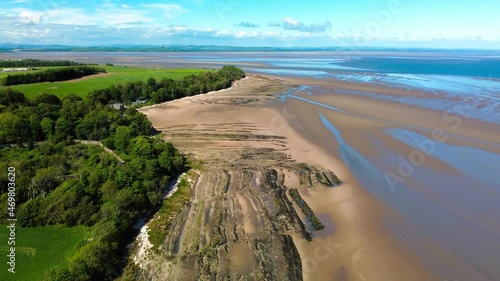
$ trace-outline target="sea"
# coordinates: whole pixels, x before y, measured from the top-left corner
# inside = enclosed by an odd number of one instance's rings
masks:
[[[303,84],[282,94],[281,102],[297,101],[314,106],[319,125],[331,133],[331,148],[355,176],[361,186],[378,199],[398,212],[489,280],[500,280],[500,51],[450,50],[401,50],[388,52],[369,51],[357,52],[243,52],[225,53],[195,52],[177,53],[91,52],[21,52],[0,54],[0,58],[68,59],[82,62],[107,63],[153,67],[191,67],[216,68],[228,64],[236,65],[249,73],[329,81],[362,84],[365,90],[325,87]],[[432,138],[432,124],[421,126],[347,110],[336,104],[335,99],[340,98],[362,98],[368,101],[383,101],[402,108],[413,107],[440,112],[481,124],[473,135],[449,132],[442,134],[455,141],[439,142]],[[362,127],[353,129],[363,139],[355,143],[349,142],[351,132],[344,128],[340,129],[336,121],[328,117],[329,112],[383,124],[376,134],[364,134]],[[418,151],[447,167],[447,169],[436,169],[430,165],[412,165],[409,158],[390,145],[386,137],[403,145],[409,152]],[[431,265],[445,267],[438,258],[426,253],[416,244],[411,248]],[[411,237],[414,233],[388,220],[387,227],[400,238]],[[484,139],[481,134],[482,125],[497,139]],[[377,152],[367,155],[360,152],[361,145],[369,146]],[[387,93],[369,90],[370,86],[388,88]],[[419,94],[392,94],[395,90],[404,93],[418,92]],[[403,174],[397,171],[402,167],[407,170]]]

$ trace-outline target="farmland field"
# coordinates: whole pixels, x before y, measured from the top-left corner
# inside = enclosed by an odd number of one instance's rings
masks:
[[[175,79],[179,79],[191,74],[199,74],[200,72],[209,71],[204,69],[153,69],[132,67],[112,66],[97,66],[106,68],[107,74],[98,75],[85,77],[81,79],[59,82],[52,82],[12,86],[12,88],[25,94],[27,98],[32,98],[43,92],[59,96],[63,96],[73,93],[83,97],[93,90],[101,89],[118,84],[124,84],[128,82],[141,81],[145,81],[151,77],[157,79],[168,78]],[[0,73],[0,78],[4,77],[9,74],[4,73]],[[24,73],[20,71],[18,74]]]
[[[0,280],[22,281],[27,280],[33,281],[41,279],[49,270],[62,264],[71,256],[74,255],[78,244],[85,239],[89,232],[88,228],[80,227],[67,228],[57,227],[16,228],[16,263],[15,274],[8,272],[7,257],[8,253],[7,234],[8,230],[5,225],[0,225],[0,241],[3,241],[0,245]]]

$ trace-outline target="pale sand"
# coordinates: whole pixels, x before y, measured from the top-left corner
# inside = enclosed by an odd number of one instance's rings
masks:
[[[335,138],[318,121],[317,112],[322,110],[315,106],[291,101],[285,104],[263,105],[262,101],[267,98],[245,90],[249,85],[262,84],[262,87],[276,87],[276,82],[252,75],[251,77],[238,82],[229,90],[217,93],[186,98],[147,108],[141,109],[148,117],[156,128],[165,132],[168,141],[170,129],[188,125],[211,124],[252,123],[264,134],[285,136],[286,140],[284,144],[290,157],[300,162],[306,162],[335,172],[344,183],[336,188],[299,189],[302,196],[326,226],[325,230],[317,232],[313,241],[309,243],[295,234],[294,240],[302,259],[305,280],[385,280],[443,280],[447,278],[451,280],[457,275],[464,280],[487,280],[465,262],[420,230],[410,222],[374,198],[358,184],[356,179],[342,162],[336,153]],[[393,105],[389,102],[365,105],[363,100],[343,100],[339,97],[339,103],[335,106],[358,113],[422,126],[436,119],[430,117],[420,122],[415,121],[416,116],[422,117],[431,112],[421,109],[412,108],[412,114],[402,116],[393,110]],[[333,119],[346,140],[364,154],[368,155],[378,153],[360,139],[360,132],[379,134],[378,129],[385,124],[336,113],[321,111],[329,118]],[[395,238],[386,226],[387,220],[413,230],[421,246],[438,258],[442,264],[454,271],[446,272],[432,267],[414,253],[407,244]],[[243,105],[227,104],[227,100],[251,98],[257,95],[260,100],[259,104],[251,103]],[[472,123],[461,128],[460,133],[466,136],[478,136],[474,131],[475,127]],[[277,78],[286,86],[308,84],[300,79],[289,79]],[[191,147],[187,147],[186,143],[178,139],[178,143],[173,143],[187,153],[197,149],[191,139]],[[430,160],[430,166],[437,169],[447,169],[452,172],[449,167],[435,160]],[[259,147],[259,142],[249,141],[244,143],[248,148]],[[229,141],[214,144],[214,149],[232,145]],[[397,145],[387,136],[380,136],[388,142]],[[486,140],[492,140],[492,135],[481,135]],[[400,151],[410,149],[398,143]],[[457,143],[466,142],[461,140],[449,140]],[[353,126],[357,130],[349,130]]]

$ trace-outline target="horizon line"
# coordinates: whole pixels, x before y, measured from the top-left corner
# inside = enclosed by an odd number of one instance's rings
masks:
[[[372,46],[339,46],[335,45],[325,46],[241,46],[205,44],[116,44],[94,45],[77,45],[55,44],[35,44],[13,43],[0,43],[0,49],[4,48],[5,51],[7,47],[14,49],[17,47],[48,48],[80,48],[84,49],[101,48],[144,48],[153,47],[157,48],[180,47],[199,47],[243,49],[276,49],[299,50],[316,49],[323,50],[332,49],[353,51],[354,50],[394,49],[397,50],[442,50],[485,51],[500,51],[500,48],[495,49],[491,48],[477,48],[455,47],[457,48],[449,47],[419,47],[387,46],[376,45]]]

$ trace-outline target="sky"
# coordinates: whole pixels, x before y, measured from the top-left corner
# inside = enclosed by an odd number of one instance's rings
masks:
[[[0,0],[0,43],[18,44],[96,46],[119,44],[158,45],[212,45],[235,46],[316,47],[332,46],[349,47],[383,46],[388,47],[477,48],[500,49],[500,1],[496,0],[324,0],[195,0],[173,1],[151,0],[138,1],[130,0],[73,0]]]

